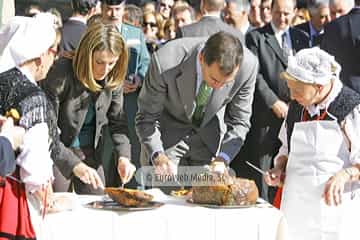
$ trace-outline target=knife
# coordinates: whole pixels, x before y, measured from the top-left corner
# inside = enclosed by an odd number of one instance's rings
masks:
[[[253,164],[248,161],[245,161],[248,165],[263,175],[266,175],[266,172],[262,170]]]
[[[257,171],[263,175],[267,175],[268,173],[263,170],[262,170],[253,164],[247,161],[245,161],[247,164]],[[283,182],[285,178],[285,174],[282,173],[280,177],[281,181]],[[276,177],[275,174],[272,173],[271,172],[270,177],[274,179]]]

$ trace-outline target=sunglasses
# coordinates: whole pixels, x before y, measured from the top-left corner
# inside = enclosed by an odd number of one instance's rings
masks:
[[[166,7],[171,9],[173,6],[165,3],[160,3],[160,6],[165,8]]]
[[[144,27],[145,27],[149,25],[151,28],[156,27],[157,27],[157,24],[153,22],[145,22],[143,23]]]

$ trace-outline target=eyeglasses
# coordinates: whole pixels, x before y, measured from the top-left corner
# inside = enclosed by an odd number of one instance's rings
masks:
[[[153,22],[144,22],[143,25],[145,27],[149,25],[151,28],[157,27],[157,24]]]
[[[160,3],[160,6],[165,8],[166,7],[171,9],[173,6],[165,3]]]

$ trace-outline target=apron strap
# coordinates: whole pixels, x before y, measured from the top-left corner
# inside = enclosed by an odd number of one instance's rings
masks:
[[[345,127],[346,123],[346,120],[345,120],[341,122],[340,125],[340,129],[342,130],[344,137],[345,142],[348,148],[349,152],[351,152],[351,141],[348,135]]]

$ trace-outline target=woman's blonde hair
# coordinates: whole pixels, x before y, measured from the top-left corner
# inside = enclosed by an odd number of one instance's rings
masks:
[[[127,71],[128,61],[128,50],[124,40],[118,31],[115,26],[99,22],[90,25],[83,35],[73,57],[73,67],[75,75],[83,85],[91,91],[94,92],[100,91],[102,88],[93,77],[93,55],[95,51],[110,51],[114,56],[118,56],[118,59],[112,70],[108,73],[105,88],[115,89],[115,88],[119,87],[124,80]]]

